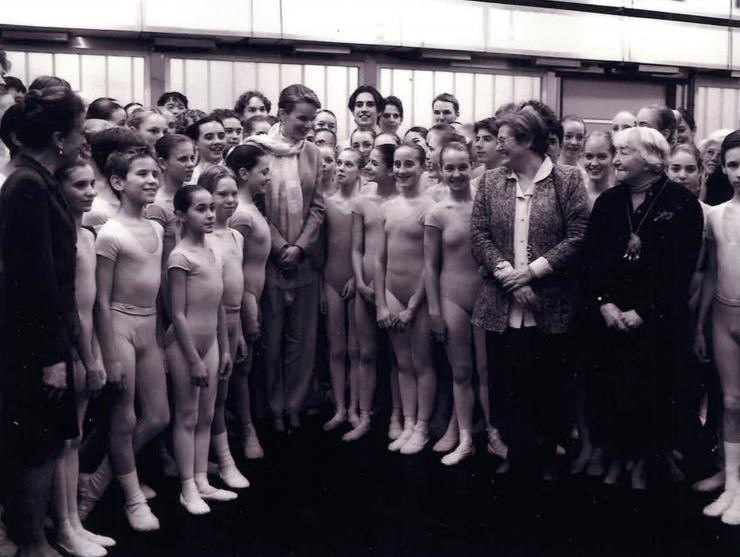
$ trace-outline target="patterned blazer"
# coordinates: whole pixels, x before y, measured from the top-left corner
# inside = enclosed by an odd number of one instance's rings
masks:
[[[550,175],[535,184],[531,205],[528,240],[528,256],[530,263],[541,256],[547,259],[554,272],[540,279],[533,279],[530,285],[537,297],[537,304],[533,311],[538,329],[547,334],[563,333],[567,331],[577,308],[577,274],[574,269],[578,264],[588,222],[588,207],[586,191],[579,168],[555,165]],[[472,320],[474,325],[496,332],[502,332],[507,328],[511,295],[506,293],[494,277],[496,266],[504,261],[514,264],[514,226],[516,195],[516,182],[504,168],[486,171],[481,179],[474,202],[471,220],[472,253],[481,266],[484,282],[475,304]]]

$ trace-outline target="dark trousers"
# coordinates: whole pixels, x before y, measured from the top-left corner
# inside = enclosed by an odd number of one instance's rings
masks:
[[[502,333],[488,332],[486,336],[492,413],[494,422],[501,432],[509,447],[509,458],[512,471],[533,470],[555,458],[555,444],[565,434],[570,368],[568,361],[568,334],[547,335],[532,327],[518,329],[508,329]]]

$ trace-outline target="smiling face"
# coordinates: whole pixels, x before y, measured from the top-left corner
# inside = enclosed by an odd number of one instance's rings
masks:
[[[226,143],[226,134],[223,126],[220,122],[212,121],[200,125],[199,130],[200,134],[197,143],[198,152],[203,161],[217,165],[222,159]]]
[[[720,164],[720,144],[716,141],[709,141],[703,150],[701,155],[702,159],[702,164],[706,174],[711,175]]]
[[[87,165],[73,168],[69,173],[66,179],[62,181],[62,192],[68,204],[71,211],[74,215],[80,215],[90,210],[94,199],[96,195],[95,186],[95,179],[93,170],[91,166]]]
[[[495,135],[489,130],[485,128],[480,128],[476,134],[474,144],[477,162],[484,164],[487,169],[496,168],[500,162],[500,156],[497,150],[497,140]]]
[[[513,130],[508,125],[502,125],[498,132],[497,141],[497,149],[500,155],[501,164],[513,169],[518,168],[518,163],[526,156],[529,151],[529,143],[521,143],[516,140]]]
[[[470,181],[472,174],[472,167],[469,154],[465,151],[447,148],[442,152],[441,163],[440,167],[443,183],[449,186],[450,190],[454,192],[463,192],[470,189]]]
[[[583,161],[584,167],[590,179],[596,183],[609,178],[612,171],[612,165],[613,157],[609,143],[606,138],[600,135],[594,135],[587,140],[584,148]]]
[[[267,115],[267,110],[263,100],[256,96],[252,96],[248,101],[246,106],[244,110],[243,117],[246,119],[253,116],[258,115]]]
[[[233,215],[238,205],[238,193],[236,181],[232,178],[227,176],[220,179],[216,185],[212,194],[215,207],[216,220],[219,222],[225,222]]]
[[[187,108],[183,103],[179,101],[174,99],[170,99],[165,103],[164,107],[176,117],[183,113]]]
[[[279,116],[282,123],[282,133],[287,137],[294,140],[304,140],[312,129],[317,110],[317,108],[312,104],[304,102],[298,102],[291,112],[287,113],[284,109],[280,109]]]
[[[269,160],[267,156],[261,156],[258,160],[256,165],[242,177],[246,179],[249,190],[252,196],[263,194],[271,182],[269,163]]]
[[[353,109],[353,117],[358,128],[363,129],[373,129],[375,126],[378,119],[378,108],[375,99],[371,93],[367,92],[362,92],[356,97]]]
[[[415,149],[405,146],[401,146],[394,153],[393,173],[397,186],[402,193],[408,193],[418,188],[420,178],[423,172],[423,162],[418,160],[418,156]]]
[[[368,161],[365,167],[366,175],[368,180],[378,182],[386,180],[392,171],[386,167],[381,151],[377,149],[373,149],[368,157]]]
[[[160,160],[160,164],[164,173],[174,182],[181,184],[188,183],[192,178],[193,172],[195,165],[195,148],[191,141],[178,143],[170,152],[166,160]]]
[[[693,192],[698,192],[700,188],[700,167],[695,157],[689,153],[681,151],[677,151],[670,158],[667,170],[668,179],[681,185]]]
[[[679,111],[674,111],[674,115],[677,115],[676,120],[677,124],[676,129],[676,144],[682,144],[686,143],[689,144],[694,144],[694,134]]]
[[[585,127],[581,122],[572,120],[566,120],[563,124],[564,135],[563,144],[563,151],[567,156],[569,160],[576,160],[579,158],[584,146],[585,132]]]
[[[205,234],[212,232],[215,225],[215,204],[212,195],[206,190],[200,189],[192,193],[188,209],[185,213],[181,215],[183,222],[188,231]]]
[[[383,132],[397,133],[398,130],[402,122],[402,118],[398,107],[392,104],[387,104],[382,112],[380,122],[380,127]]]
[[[646,162],[642,157],[634,145],[634,143],[631,139],[625,146],[618,149],[613,161],[617,183],[639,186],[649,180],[654,174],[649,168]]]
[[[147,156],[132,160],[128,171],[125,180],[119,181],[117,189],[123,192],[123,195],[135,205],[142,206],[152,203],[155,199],[159,184],[159,166],[153,158]],[[113,181],[110,183],[115,186]]]

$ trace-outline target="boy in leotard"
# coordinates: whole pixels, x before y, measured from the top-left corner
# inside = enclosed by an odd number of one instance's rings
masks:
[[[77,247],[75,285],[75,293],[80,325],[77,348],[73,352],[74,383],[79,429],[81,433],[89,397],[97,394],[105,384],[105,375],[93,323],[93,308],[96,290],[95,281],[95,237],[92,231],[81,226],[82,217],[91,207],[96,194],[94,173],[90,163],[79,161],[71,165],[61,168],[55,173],[62,186],[62,192],[75,219],[77,231]],[[58,545],[71,555],[84,555],[92,557],[107,555],[106,547],[115,546],[115,539],[97,535],[86,530],[81,523],[77,506],[77,493],[79,470],[79,453],[80,438],[65,441],[64,452],[57,465],[54,478],[55,485],[54,494],[57,524],[56,528]]]
[[[700,359],[706,360],[706,343],[704,339],[704,326],[711,304],[714,356],[722,388],[724,408],[723,417],[723,441],[725,465],[725,485],[723,493],[702,511],[708,516],[721,516],[722,523],[740,526],[740,131],[734,131],[725,138],[721,147],[720,158],[723,170],[734,190],[734,198],[710,209],[707,215],[706,235],[707,241],[708,270],[705,274],[700,308],[695,335],[695,348]]]
[[[154,200],[158,186],[159,168],[152,154],[143,151],[136,154],[116,153],[110,154],[105,168],[111,187],[121,198],[121,208],[100,230],[96,241],[97,265],[96,320],[103,359],[109,383],[117,390],[110,410],[109,460],[105,459],[91,477],[87,499],[100,499],[114,472],[120,482],[125,498],[125,514],[132,528],[141,532],[159,529],[159,521],[151,511],[142,492],[136,471],[135,454],[165,428],[170,420],[162,353],[156,338],[156,301],[160,286],[163,230],[160,225],[144,217],[144,208]],[[134,404],[134,394],[141,414],[137,419]]]
[[[380,205],[398,194],[392,171],[395,145],[383,145],[372,150],[366,168],[370,181],[354,200],[352,206],[352,265],[355,282],[355,319],[358,338],[363,339],[359,346],[360,422],[353,430],[344,435],[344,439],[350,441],[362,437],[369,431],[371,415],[377,380],[378,326],[376,320],[375,293],[373,285],[375,260],[378,247],[383,238],[383,231],[378,215]],[[398,385],[398,371],[393,366],[390,379],[392,399],[392,409],[389,431],[389,439],[394,442],[401,434],[401,406]]]
[[[354,428],[359,424],[358,406],[358,349],[354,313],[354,299],[355,289],[351,261],[351,205],[359,190],[361,154],[353,149],[345,149],[339,155],[336,168],[336,180],[339,190],[333,195],[327,197],[325,222],[327,242],[326,262],[324,268],[324,288],[327,304],[327,336],[329,348],[329,366],[336,413],[322,428],[326,431],[334,430],[348,419]],[[350,404],[348,412],[345,399],[346,360],[349,355]]]
[[[211,246],[223,262],[223,298],[230,356],[233,363],[238,356],[246,356],[247,349],[243,334],[240,315],[244,288],[243,267],[243,236],[229,226],[229,221],[238,205],[238,192],[235,174],[227,167],[216,166],[206,170],[199,179],[199,184],[212,194],[215,207],[215,230],[207,236]],[[218,390],[211,434],[211,446],[216,457],[220,476],[226,485],[234,490],[248,487],[249,483],[236,466],[229,447],[225,419],[225,406],[231,380],[219,380]]]
[[[242,266],[244,285],[241,314],[244,337],[248,344],[248,359],[242,373],[235,374],[239,393],[243,441],[246,459],[260,459],[264,454],[252,421],[250,403],[248,376],[251,370],[252,347],[261,336],[260,300],[265,284],[265,272],[267,261],[271,248],[271,235],[269,225],[263,215],[255,204],[255,196],[263,196],[265,189],[270,183],[270,174],[268,156],[259,146],[248,144],[235,147],[226,160],[226,164],[237,176],[239,204],[230,220],[230,226],[240,233],[244,240]]]
[[[399,383],[404,416],[404,427],[402,435],[389,445],[389,450],[413,455],[421,451],[429,440],[428,423],[434,406],[436,391],[436,376],[431,359],[432,350],[428,311],[425,303],[424,274],[424,218],[435,201],[421,193],[419,184],[426,154],[420,146],[407,144],[400,147],[394,152],[394,175],[400,195],[384,203],[379,210],[379,217],[383,226],[384,235],[378,249],[375,268],[375,292],[378,325],[389,330],[399,370]]]
[[[212,232],[215,221],[215,207],[210,193],[199,185],[189,185],[179,189],[174,198],[175,211],[181,221],[182,238],[169,257],[168,266],[173,324],[165,334],[165,350],[174,388],[175,416],[173,427],[173,442],[177,466],[181,482],[180,504],[191,514],[202,515],[211,512],[205,500],[228,501],[237,498],[236,493],[211,486],[207,477],[210,434],[219,379],[227,379],[231,371],[231,362],[224,310],[222,305],[223,289],[223,261],[206,241],[206,234]]]

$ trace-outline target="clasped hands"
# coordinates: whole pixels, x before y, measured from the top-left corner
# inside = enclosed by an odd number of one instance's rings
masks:
[[[537,296],[529,285],[534,277],[529,266],[524,267],[520,269],[515,269],[507,262],[496,268],[494,275],[506,292],[510,293],[516,302],[526,309],[531,312],[537,304]]]
[[[608,328],[617,330],[621,332],[628,332],[642,326],[644,322],[639,314],[634,310],[629,310],[623,313],[614,303],[607,303],[600,306],[600,311]]]
[[[297,272],[297,267],[304,257],[304,253],[302,249],[295,245],[286,245],[279,251],[277,258],[277,264],[280,271],[284,276],[289,277],[294,276]]]

